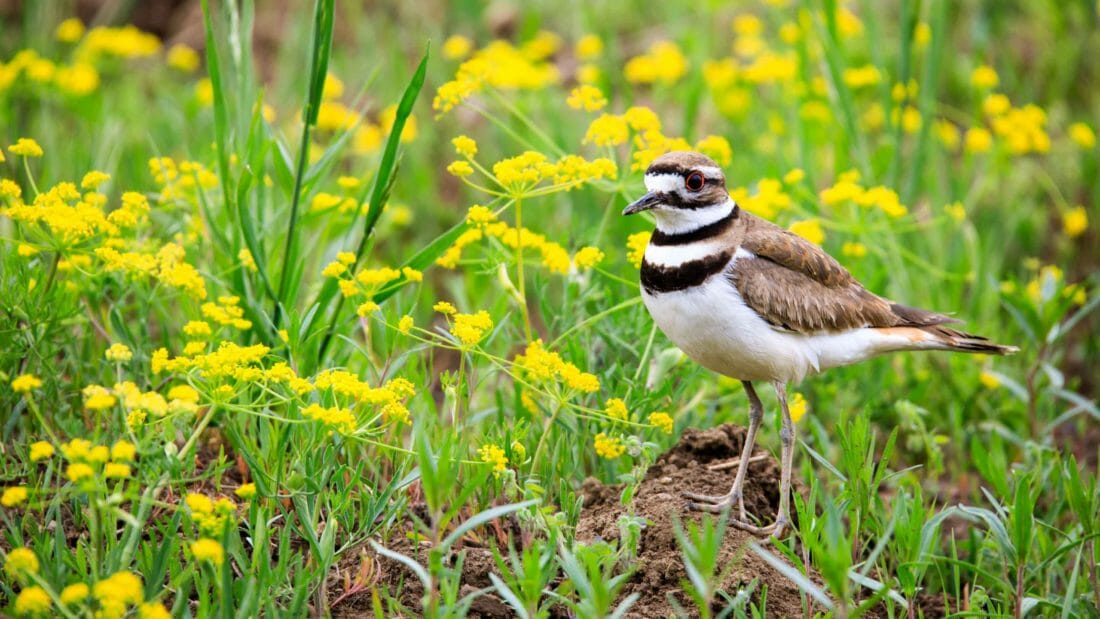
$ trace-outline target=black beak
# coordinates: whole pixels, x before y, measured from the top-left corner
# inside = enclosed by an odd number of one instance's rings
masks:
[[[656,192],[649,192],[639,199],[629,205],[622,211],[622,215],[631,215],[652,209],[661,204],[662,199]]]

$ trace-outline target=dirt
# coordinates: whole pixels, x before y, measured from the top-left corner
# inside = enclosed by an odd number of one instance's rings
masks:
[[[677,445],[660,457],[649,470],[636,495],[632,512],[648,521],[642,531],[635,565],[636,569],[621,595],[640,594],[628,617],[643,618],[675,616],[670,596],[691,612],[692,607],[679,584],[687,578],[673,528],[673,519],[698,521],[701,515],[685,510],[686,501],[679,495],[682,490],[719,494],[728,491],[736,469],[711,471],[707,466],[739,456],[744,441],[744,430],[730,424],[706,430],[688,430]],[[372,586],[393,594],[417,617],[422,586],[405,566],[365,550],[357,556],[348,556],[329,583],[329,597],[334,617],[357,617],[369,612]],[[753,536],[734,529],[727,529],[721,551],[721,566],[729,565],[720,587],[732,595],[757,579],[754,598],[758,600],[763,587],[767,587],[767,616],[803,616],[802,600],[795,586],[748,548]],[[589,480],[582,486],[585,503],[576,531],[576,541],[614,540],[619,536],[618,518],[627,511],[619,502],[620,488]],[[745,490],[745,508],[769,521],[778,507],[779,465],[770,455],[750,464]],[[463,593],[491,586],[488,575],[495,567],[490,549],[473,547],[465,548]],[[484,594],[473,604],[470,617],[492,619],[514,616],[501,599],[492,594]],[[388,547],[424,562],[426,550],[403,538],[391,540]],[[348,595],[347,584],[357,582],[356,591]],[[564,608],[551,615],[565,617]]]
[[[633,507],[634,513],[649,521],[641,535],[636,570],[623,594],[641,594],[628,616],[638,618],[675,616],[670,597],[691,613],[693,608],[680,585],[687,577],[674,531],[674,520],[698,522],[702,515],[686,510],[682,490],[720,495],[728,491],[737,469],[711,470],[707,467],[739,456],[744,442],[744,429],[727,424],[706,430],[689,429],[674,447],[659,458],[649,470],[637,494]],[[757,580],[753,598],[758,600],[762,587],[767,586],[767,617],[803,616],[802,598],[796,586],[751,550],[749,543],[759,538],[729,527],[722,544],[720,565],[729,567],[719,587],[731,595]],[[589,482],[585,489],[586,501],[577,530],[577,540],[613,539],[619,536],[618,520],[627,510],[619,503],[617,490]],[[779,505],[779,463],[771,456],[749,464],[744,495],[746,509],[769,523]]]

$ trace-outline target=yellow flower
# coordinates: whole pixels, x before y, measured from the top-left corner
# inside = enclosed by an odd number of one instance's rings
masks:
[[[235,490],[235,495],[244,500],[249,500],[256,496],[257,492],[256,484],[252,483],[243,484]]]
[[[199,67],[200,59],[198,53],[192,48],[184,44],[175,44],[169,49],[166,60],[168,65],[173,68],[186,73],[192,73]]]
[[[506,470],[509,461],[505,454],[505,452],[501,447],[491,444],[486,444],[478,449],[478,455],[482,461],[492,465],[494,476],[499,477],[500,473]]]
[[[27,488],[22,486],[6,487],[0,497],[0,505],[10,508],[22,504],[27,500],[28,494]]]
[[[579,38],[575,46],[575,53],[578,59],[584,61],[596,59],[602,53],[604,46],[600,37],[594,34],[587,34]]]
[[[453,314],[457,311],[454,305],[448,302],[444,301],[439,301],[433,305],[433,311],[447,315]]]
[[[8,151],[15,155],[30,157],[42,157],[44,153],[40,145],[33,138],[19,138],[16,144],[8,146]]]
[[[413,316],[405,315],[398,321],[397,328],[398,331],[403,334],[408,334],[411,330],[414,325],[414,321],[412,317]]]
[[[45,441],[38,441],[30,445],[29,453],[29,457],[32,462],[36,462],[42,460],[50,458],[55,452],[53,445]]]
[[[93,170],[84,175],[81,181],[81,188],[85,190],[94,190],[104,183],[110,180],[110,175],[100,171]]]
[[[578,66],[575,76],[578,83],[587,84],[593,84],[600,80],[601,72],[597,65],[590,63],[586,63]]]
[[[154,602],[148,602],[139,605],[137,615],[138,619],[171,619],[171,614],[162,603]]]
[[[451,175],[461,178],[474,174],[474,170],[470,163],[466,161],[458,161],[456,160],[449,164],[446,169]]]
[[[789,227],[790,232],[802,237],[811,242],[820,245],[825,239],[825,233],[817,219],[809,219],[793,222]]]
[[[688,67],[687,60],[676,43],[669,41],[659,41],[650,46],[646,53],[628,60],[624,68],[624,73],[627,80],[632,83],[651,84],[658,82],[668,85],[678,81],[687,71]]]
[[[1011,103],[1009,99],[1006,95],[998,93],[994,93],[989,95],[983,100],[982,107],[984,113],[990,117],[998,117],[1008,112],[1011,108]]]
[[[118,461],[132,461],[135,459],[137,452],[136,447],[131,443],[125,440],[119,440],[112,445],[110,454],[112,459]]]
[[[1000,381],[998,377],[991,373],[983,370],[979,375],[979,379],[982,385],[988,389],[994,389],[1000,386]]]
[[[607,105],[608,101],[599,88],[587,84],[583,84],[573,89],[567,99],[567,104],[574,109],[583,109],[589,112],[598,111]]]
[[[66,477],[75,484],[94,476],[94,471],[88,464],[77,462],[68,465],[66,469]]]
[[[630,413],[623,400],[619,398],[613,398],[608,400],[605,406],[605,413],[612,418],[625,421],[629,419]]]
[[[19,393],[28,393],[41,387],[43,383],[40,379],[30,374],[22,374],[11,381],[11,387],[14,392]]]
[[[617,437],[609,436],[602,432],[596,435],[594,442],[595,450],[600,457],[607,459],[615,459],[622,455],[626,450],[621,438]]]
[[[652,233],[646,231],[632,234],[628,238],[627,243],[628,253],[627,257],[629,262],[635,266],[635,268],[640,268],[647,247]]]
[[[105,355],[106,359],[110,361],[123,362],[132,360],[132,352],[129,347],[122,343],[114,343],[106,350]]]
[[[860,67],[852,67],[844,70],[842,78],[846,85],[853,89],[857,89],[875,85],[879,83],[881,79],[881,75],[876,66],[871,64]]]
[[[192,513],[203,514],[208,514],[212,513],[214,508],[212,500],[205,495],[198,493],[189,493],[185,498],[185,503]]]
[[[358,316],[362,317],[366,317],[371,313],[380,310],[380,306],[376,303],[372,301],[366,301],[358,306],[356,311]]]
[[[804,397],[801,393],[795,392],[791,397],[788,406],[792,421],[797,424],[807,411],[807,403]]]
[[[49,595],[40,586],[32,586],[22,589],[16,598],[14,606],[15,614],[23,616],[42,615],[46,614],[52,606],[52,601]]]
[[[653,412],[648,417],[648,422],[666,434],[671,434],[673,430],[673,418],[668,414],[664,412]]]
[[[695,150],[708,156],[720,165],[725,166],[729,165],[732,161],[732,148],[727,139],[720,136],[708,135],[696,143]]]
[[[966,220],[966,216],[967,216],[965,208],[961,202],[957,201],[943,207],[945,211],[954,221],[961,223]]]
[[[8,553],[6,561],[4,565],[4,570],[14,578],[19,579],[25,575],[34,574],[38,573],[40,565],[37,557],[31,548],[21,547],[12,550]]]
[[[783,180],[784,184],[793,185],[799,183],[805,178],[805,172],[800,168],[794,168],[784,175]]]
[[[988,130],[982,127],[973,127],[966,131],[965,138],[964,147],[967,152],[975,154],[988,152],[992,147],[992,136]]]
[[[486,311],[482,310],[474,314],[467,314],[457,313],[453,315],[454,322],[451,328],[451,332],[464,346],[471,346],[477,344],[481,339],[485,331],[492,329],[493,323],[489,315]]]
[[[110,479],[116,479],[131,477],[131,469],[130,465],[122,463],[110,462],[105,465],[104,472],[104,477]]]
[[[459,60],[468,56],[473,48],[473,42],[468,38],[461,35],[452,35],[445,40],[441,49],[443,57],[450,60]]]
[[[578,270],[584,270],[592,268],[604,259],[605,255],[599,248],[591,246],[586,246],[577,251],[573,258],[573,263]]]
[[[857,242],[845,242],[842,246],[841,251],[844,256],[853,257],[861,257],[866,256],[868,249],[864,244]]]
[[[615,146],[625,143],[629,137],[629,129],[627,120],[620,116],[608,114],[603,114],[592,121],[585,134],[584,143],[590,143],[600,146]]]
[[[59,597],[62,604],[69,605],[73,605],[82,602],[90,596],[90,589],[86,583],[75,583],[65,587],[60,593]]]
[[[144,599],[143,587],[140,577],[130,572],[121,571],[113,574],[107,578],[99,581],[93,586],[93,596],[103,605],[136,605]]]
[[[38,249],[30,245],[24,243],[20,243],[17,247],[17,254],[21,257],[29,257],[35,255],[40,251]]]
[[[190,550],[197,561],[204,562],[208,562],[216,566],[220,566],[223,562],[224,558],[224,550],[221,544],[215,540],[203,538],[191,543]]]
[[[90,385],[83,390],[85,408],[92,410],[102,410],[114,406],[117,401],[116,397],[109,392],[106,388],[98,385]]]
[[[66,43],[73,43],[77,41],[84,35],[85,26],[78,18],[72,17],[61,22],[55,30],[54,35],[57,40]]]
[[[476,141],[465,135],[461,135],[452,139],[452,143],[457,153],[468,158],[474,158],[478,151],[478,149]]]
[[[996,87],[999,83],[999,78],[997,72],[991,67],[987,65],[981,65],[973,70],[970,77],[971,82],[977,89],[987,90]]]
[[[1089,222],[1086,209],[1082,206],[1078,205],[1063,216],[1063,232],[1070,238],[1074,238],[1081,235],[1087,230]]]
[[[257,272],[258,268],[254,258],[249,249],[243,248],[237,254],[238,259],[242,267],[251,272]]]
[[[1092,128],[1086,124],[1081,122],[1075,122],[1070,125],[1068,129],[1068,134],[1072,141],[1076,143],[1081,148],[1087,150],[1094,148],[1096,144],[1096,136]]]

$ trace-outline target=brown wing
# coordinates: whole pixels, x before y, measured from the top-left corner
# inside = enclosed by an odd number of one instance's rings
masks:
[[[756,257],[739,259],[729,277],[747,305],[775,327],[801,333],[840,331],[864,327],[927,326],[957,321],[945,315],[895,304],[868,291],[840,264],[815,244],[758,218],[741,214],[746,219],[740,246]]]

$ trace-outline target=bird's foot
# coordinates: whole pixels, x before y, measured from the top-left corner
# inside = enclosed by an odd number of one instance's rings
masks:
[[[785,515],[777,515],[776,519],[771,525],[761,526],[749,521],[740,498],[731,495],[719,496],[702,495],[686,492],[682,494],[690,500],[687,504],[688,510],[712,513],[722,513],[732,506],[735,502],[739,504],[741,508],[740,518],[730,516],[729,524],[738,529],[760,537],[770,538],[766,541],[780,539],[789,521]]]
[[[688,508],[697,511],[706,511],[712,513],[719,513],[736,505],[739,512],[740,520],[748,522],[747,513],[745,509],[743,496],[741,492],[732,491],[725,495],[708,495],[689,492],[680,493],[684,498],[689,499]]]

